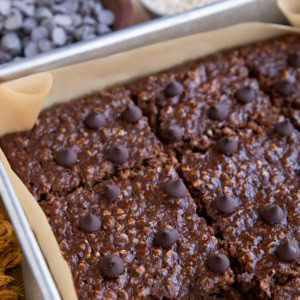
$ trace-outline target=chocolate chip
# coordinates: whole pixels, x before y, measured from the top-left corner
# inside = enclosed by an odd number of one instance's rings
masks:
[[[183,135],[183,131],[179,126],[175,125],[171,125],[170,127],[163,132],[163,137],[165,141],[169,143],[176,142],[180,141],[182,139]]]
[[[84,25],[94,25],[96,24],[96,20],[93,18],[88,16],[84,16],[86,17],[83,17],[82,22]]]
[[[10,62],[12,58],[10,54],[6,53],[5,53],[0,50],[0,64],[9,62],[9,60]]]
[[[31,57],[35,56],[38,52],[37,44],[34,42],[30,41],[26,46],[24,50],[24,53],[25,57]]]
[[[96,33],[100,35],[107,33],[111,31],[110,27],[104,24],[98,24],[96,28]]]
[[[107,200],[112,201],[116,199],[117,199],[120,194],[120,190],[118,186],[114,185],[106,185],[105,188],[104,192],[104,196]]]
[[[53,13],[59,13],[66,14],[68,12],[66,7],[63,5],[53,5],[53,7],[51,9]]]
[[[81,38],[85,41],[95,39],[97,37],[96,34],[93,33],[89,33],[85,35]]]
[[[52,18],[53,15],[50,9],[46,7],[41,6],[43,7],[38,7],[36,11],[36,17],[38,20],[46,18]]]
[[[280,258],[281,259],[285,261],[292,261],[298,258],[300,253],[299,247],[297,242],[289,241],[291,240],[287,240],[281,244],[277,249],[276,252],[277,254]]]
[[[11,10],[11,0],[1,0],[0,3],[0,15],[6,16],[9,15],[9,14]]]
[[[38,47],[39,51],[43,52],[47,52],[53,49],[53,45],[52,42],[51,42],[48,40],[41,40],[39,41],[38,42]]]
[[[11,56],[10,61],[24,57],[32,57],[37,49],[37,54],[41,52],[47,52],[59,47],[79,41],[97,38],[97,34],[103,34],[112,31],[112,26],[115,21],[115,16],[113,12],[104,8],[101,1],[63,0],[0,0],[0,63],[6,63],[8,60],[8,56]],[[13,36],[4,37],[8,34],[15,34]],[[32,43],[28,46],[30,42],[36,43],[36,46]],[[84,25],[88,26],[81,29]],[[80,35],[77,31],[81,31]]]
[[[294,53],[290,55],[289,54],[288,60],[288,64],[291,65],[289,66],[300,67],[300,51],[299,51],[295,53]]]
[[[55,27],[52,31],[52,39],[53,43],[57,46],[62,46],[66,44],[67,40],[67,36],[65,30],[59,27]]]
[[[217,144],[217,148],[219,152],[224,154],[226,155],[230,155],[238,151],[238,145],[236,141],[231,138],[227,137],[224,137],[219,140],[218,140]]]
[[[15,1],[13,4],[13,6],[19,10],[19,12],[23,13],[25,16],[32,17],[35,15],[35,6],[33,4],[29,3],[31,1]]]
[[[47,19],[49,18],[41,20],[40,25],[46,28],[48,28],[46,29],[50,32],[48,33],[52,33],[53,29],[54,31],[55,26],[54,21],[53,23],[52,19]]]
[[[291,135],[293,133],[294,129],[293,125],[291,124],[289,120],[284,120],[286,121],[281,122],[277,124],[276,123],[275,129],[278,134],[283,137],[287,137]]]
[[[109,159],[113,162],[117,164],[121,164],[127,161],[129,157],[129,153],[128,149],[124,146],[120,144],[115,144],[110,148],[108,153]]]
[[[25,32],[25,33],[30,34],[31,34],[32,30],[37,26],[37,23],[35,19],[31,18],[26,18],[23,23],[22,28]]]
[[[225,214],[233,212],[237,206],[237,202],[236,199],[231,197],[227,195],[221,195],[217,197],[216,198],[213,203],[214,207],[220,212]]]
[[[65,167],[69,167],[76,163],[77,157],[77,155],[75,151],[71,149],[65,149],[57,152],[55,156],[55,161],[60,165]]]
[[[102,23],[108,25],[112,25],[115,21],[115,16],[110,10],[104,9],[99,12],[99,18]]]
[[[212,106],[211,106],[208,111],[208,115],[210,119],[218,121],[222,121],[225,120],[228,114],[228,108],[226,105],[222,104],[216,104]]]
[[[80,218],[79,225],[79,229],[84,232],[87,233],[92,233],[98,231],[100,228],[100,221],[99,217],[96,216],[91,214],[89,214]]]
[[[47,38],[49,34],[48,30],[47,29],[47,28],[40,26],[35,28],[34,28],[31,33],[31,40],[35,42],[38,42],[40,40],[47,39]]]
[[[262,212],[262,216],[266,222],[267,222],[272,225],[273,224],[280,224],[284,217],[283,209],[282,211],[281,207],[275,204],[270,204],[265,207]]]
[[[59,26],[63,27],[67,27],[72,25],[72,18],[70,16],[62,14],[56,14],[53,18],[54,23]]]
[[[283,96],[288,96],[292,95],[294,91],[294,87],[295,87],[293,83],[288,81],[289,80],[279,80],[281,81],[277,81],[274,85],[274,88],[276,92]]]
[[[163,248],[168,248],[172,247],[173,244],[175,244],[179,237],[178,231],[176,229],[164,228],[158,231],[155,236],[155,243],[159,246]]]
[[[72,17],[72,21],[74,26],[77,27],[81,25],[82,23],[82,16],[78,14],[74,14]]]
[[[106,120],[104,115],[100,113],[92,112],[85,118],[84,122],[85,126],[89,128],[90,129],[98,129],[104,125]]]
[[[130,123],[134,123],[141,119],[142,115],[142,112],[140,108],[132,105],[133,106],[129,106],[123,114],[123,118],[126,122]]]
[[[15,31],[21,28],[22,27],[23,19],[22,15],[20,12],[16,11],[15,12],[8,17],[7,17],[5,21],[4,26],[7,31]]]
[[[173,97],[181,95],[183,93],[184,89],[183,85],[179,82],[175,80],[173,80],[166,86],[165,90],[165,94],[170,97]]]
[[[116,278],[124,272],[125,268],[124,263],[119,256],[113,255],[106,255],[100,259],[99,265],[101,273],[104,277],[110,279],[114,279]]]
[[[187,192],[186,186],[185,185],[182,181],[181,179],[177,179],[173,180],[169,180],[165,183],[164,188],[164,192],[168,195],[175,198],[182,198],[186,196]]]
[[[75,37],[78,41],[83,40],[87,37],[85,36],[91,35],[89,34],[93,33],[93,27],[84,25],[80,27],[75,31],[74,35]]]
[[[220,273],[222,274],[226,272],[229,268],[230,266],[230,262],[228,258],[228,257],[223,254],[219,253],[210,254],[207,260],[207,265],[210,270],[216,273]]]
[[[11,32],[4,34],[1,40],[1,45],[4,50],[12,54],[19,54],[21,50],[21,43],[20,39],[16,33]]]
[[[248,87],[245,87],[241,88],[237,91],[236,96],[239,102],[243,103],[244,104],[248,104],[246,103],[253,102],[255,99],[255,93],[252,88]]]

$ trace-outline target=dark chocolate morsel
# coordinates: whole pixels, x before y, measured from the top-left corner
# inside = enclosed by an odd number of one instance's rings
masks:
[[[266,206],[265,206],[262,212],[262,216],[265,221],[272,225],[273,224],[280,224],[284,217],[284,213],[280,206],[279,206],[275,204],[270,204]]]
[[[117,164],[121,164],[127,161],[129,157],[129,153],[128,149],[124,146],[119,144],[114,144],[109,150],[108,154],[109,158],[112,162]]]
[[[292,261],[298,258],[300,253],[299,247],[297,242],[289,241],[291,240],[287,240],[278,246],[278,247],[276,252],[280,259],[286,261]]]
[[[225,214],[233,212],[237,206],[238,203],[237,203],[236,199],[231,197],[227,195],[221,195],[217,197],[216,198],[213,202],[213,204],[215,208],[217,211]]]
[[[155,236],[155,241],[157,245],[163,248],[168,248],[172,247],[173,244],[175,244],[179,237],[178,231],[176,229],[164,228],[158,231]]]
[[[92,112],[85,118],[84,122],[85,126],[89,128],[90,129],[98,129],[104,125],[106,120],[104,115],[100,113]]]
[[[216,273],[220,273],[222,274],[226,272],[229,268],[230,266],[230,262],[228,258],[228,257],[223,254],[219,253],[210,254],[207,260],[207,265],[210,270]]]
[[[296,67],[300,67],[300,51],[299,51],[295,53],[294,53],[290,55],[289,54],[288,60],[288,64],[291,66]]]
[[[104,195],[107,200],[112,201],[116,199],[117,199],[120,194],[120,190],[118,186],[114,185],[107,185],[105,186]]]
[[[129,106],[123,114],[123,118],[126,122],[130,123],[134,123],[141,119],[142,115],[142,112],[140,108],[132,105],[133,106]]]
[[[99,217],[96,216],[91,214],[89,214],[80,218],[79,225],[79,229],[84,232],[87,233],[92,233],[98,231],[100,228],[100,221]]]
[[[284,120],[286,121],[281,122],[277,124],[276,123],[275,129],[278,134],[283,137],[287,137],[291,135],[293,133],[294,129],[293,125],[291,124],[289,120]]]
[[[182,198],[186,196],[187,192],[186,186],[185,185],[182,181],[181,179],[177,179],[173,180],[169,180],[165,183],[164,188],[164,192],[168,195],[175,198]]]
[[[121,275],[124,272],[125,268],[124,263],[120,257],[115,255],[106,255],[100,259],[99,265],[101,274],[106,278],[109,279],[114,279]]]
[[[173,125],[171,126],[163,132],[163,137],[165,141],[169,143],[176,142],[180,141],[182,139],[183,135],[183,131],[180,127],[176,125]]]
[[[280,80],[276,82],[275,81],[274,87],[276,92],[283,96],[290,96],[294,91],[294,85],[293,83],[288,81],[289,80]]]
[[[173,80],[166,86],[165,90],[165,94],[170,97],[173,97],[181,95],[183,93],[184,89],[183,85],[179,82],[175,80]]]
[[[71,149],[65,149],[58,151],[55,155],[55,159],[56,163],[60,165],[65,167],[69,167],[76,163],[77,157],[77,155],[75,151]]]
[[[239,102],[243,103],[244,104],[248,104],[246,103],[253,102],[255,99],[255,94],[254,90],[250,87],[245,87],[241,88],[237,91],[236,96]]]
[[[222,104],[216,104],[212,106],[211,106],[208,111],[208,115],[210,119],[218,121],[222,121],[225,120],[228,114],[228,108],[226,105]]]
[[[236,141],[229,137],[224,137],[217,141],[217,147],[219,152],[224,154],[226,155],[230,155],[238,151],[238,145]]]

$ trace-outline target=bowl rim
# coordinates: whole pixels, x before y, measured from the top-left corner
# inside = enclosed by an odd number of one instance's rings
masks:
[[[149,1],[147,0],[140,0],[141,3],[150,14],[156,17],[167,17],[178,14],[183,13],[189,11],[189,10],[183,11],[172,14],[164,14],[160,11],[155,9],[153,6],[149,5]],[[223,2],[228,0],[214,0],[213,2],[198,6],[191,9],[190,10],[198,9],[212,5],[214,5],[219,2]]]

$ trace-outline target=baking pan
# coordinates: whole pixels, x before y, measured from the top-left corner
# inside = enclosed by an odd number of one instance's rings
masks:
[[[42,108],[45,109],[58,103],[71,100],[102,89],[144,76],[151,73],[155,74],[163,69],[216,52],[231,48],[235,48],[241,45],[264,39],[268,39],[277,35],[293,32],[298,32],[290,27],[257,23],[235,25],[222,30],[190,36],[130,51],[120,54],[58,69],[51,72],[54,79],[53,89],[43,104]],[[43,84],[51,73],[44,73],[28,77],[12,82],[3,85],[5,89],[0,90],[2,103],[6,103],[5,110],[0,110],[3,134],[19,130],[16,127],[17,120],[23,120],[24,103],[27,107],[41,107],[41,101],[48,95],[41,91],[49,85]],[[63,259],[56,255],[51,257],[54,243],[50,243],[51,238],[55,239],[53,234],[46,235],[47,229],[44,225],[48,224],[45,216],[41,210],[39,215],[31,212],[39,207],[33,197],[9,167],[7,162],[0,150],[0,158],[3,163],[26,213],[46,258],[56,280],[64,299],[76,299],[67,296],[70,291],[65,287],[72,282],[67,273],[58,269],[54,270],[54,266],[62,266]],[[35,122],[37,115],[34,111],[28,110],[28,119],[22,122],[20,130],[28,130]],[[32,285],[29,280],[28,290],[32,290]],[[168,54],[174,49],[179,49],[170,55]],[[19,105],[11,105],[11,100]],[[5,118],[7,114],[15,117]],[[132,64],[138,60],[140,64]],[[35,295],[32,299],[37,300],[37,296]],[[33,105],[27,105],[30,100]],[[12,199],[13,202],[19,199]],[[31,101],[32,97],[36,100]]]
[[[220,28],[234,24],[249,21],[261,21],[268,22],[285,23],[285,20],[275,6],[275,0],[224,0],[217,3],[172,17],[168,17],[149,22],[132,28],[119,31],[93,41],[81,43],[54,51],[48,54],[41,55],[33,59],[27,59],[0,66],[0,80],[5,81],[17,78],[45,70],[48,70],[114,54],[120,52],[155,43],[162,41],[204,31]],[[36,240],[5,171],[2,164],[0,164],[0,192],[19,239],[26,258],[40,289],[44,299],[60,299],[57,289]]]
[[[83,42],[55,50],[47,54],[42,54],[35,57],[2,65],[0,68],[0,81],[5,81],[44,71],[114,54],[166,40],[183,36],[190,34],[202,32],[240,23],[245,22],[257,21],[282,24],[287,22],[277,7],[276,0],[223,0],[200,8],[174,16],[157,19],[126,29],[121,30],[96,39],[91,41]]]
[[[42,295],[44,299],[55,300],[61,299],[43,256],[33,233],[30,228],[29,224],[8,177],[1,161],[0,162],[0,194],[14,228],[18,236],[19,241],[23,250],[26,260],[32,271],[32,279],[35,279],[38,283]]]

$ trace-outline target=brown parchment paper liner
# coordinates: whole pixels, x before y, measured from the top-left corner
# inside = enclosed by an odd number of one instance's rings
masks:
[[[277,2],[278,6],[285,16],[293,26],[300,27],[300,1],[298,0],[277,0]]]
[[[249,43],[289,33],[300,33],[300,29],[289,27],[256,23],[246,23],[219,30],[195,35],[169,41],[107,57],[51,71],[54,79],[53,86],[48,97],[44,101],[42,108],[47,108],[56,103],[69,101],[87,94],[171,67],[190,60],[229,48],[237,47]],[[63,260],[54,237],[42,211],[32,196],[10,168],[8,163],[2,152],[0,152],[0,159],[4,162],[5,166],[40,246],[61,294],[63,299],[70,300],[77,299],[69,269]],[[39,96],[34,100],[26,94],[21,93],[25,87],[30,91],[42,91],[46,74],[40,74],[33,77],[26,78],[0,86],[1,94],[1,101],[5,101],[8,105],[12,102],[10,119],[6,118],[4,122],[0,116],[0,126],[2,135],[9,132],[28,129],[35,121],[41,104]],[[26,122],[21,126],[22,122],[18,121],[18,128],[14,121],[24,118],[23,108],[26,101],[36,108],[32,111],[27,108],[26,115]],[[10,93],[6,93],[8,87]],[[6,108],[2,106],[1,110]]]
[[[49,72],[36,75],[28,76],[27,78],[16,80],[0,85],[0,117],[1,121],[0,132],[0,136],[7,133],[31,129],[41,109],[41,106],[48,94],[52,85],[53,79],[52,75]]]

